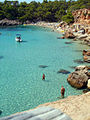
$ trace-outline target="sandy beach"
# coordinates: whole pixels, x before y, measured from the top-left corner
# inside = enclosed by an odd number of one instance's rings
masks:
[[[69,115],[72,119],[73,120],[90,120],[90,92],[88,92],[82,95],[72,96],[70,96],[64,99],[49,103],[44,104],[37,107],[44,106],[50,106],[61,110],[65,113]]]

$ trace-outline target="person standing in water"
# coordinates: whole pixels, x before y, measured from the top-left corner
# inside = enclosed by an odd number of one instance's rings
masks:
[[[42,79],[43,80],[45,80],[45,74],[43,74]]]
[[[62,85],[61,90],[61,96],[64,98],[65,89]]]

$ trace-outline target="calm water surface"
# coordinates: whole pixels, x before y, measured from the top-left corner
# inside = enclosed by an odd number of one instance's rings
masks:
[[[57,100],[60,95],[60,89],[62,85],[66,88],[65,96],[81,94],[83,90],[75,90],[77,89],[71,87],[67,82],[67,80],[68,74],[57,73],[60,69],[64,69],[69,71],[72,72],[75,70],[70,67],[73,66],[81,65],[73,61],[77,59],[82,59],[82,50],[86,48],[87,49],[89,48],[88,47],[84,45],[78,44],[81,42],[75,42],[71,44],[65,44],[65,42],[69,42],[72,40],[66,39],[57,39],[57,37],[61,35],[55,32],[54,32],[50,29],[34,26],[20,26],[18,27],[0,28],[0,32],[2,33],[0,36],[0,110],[2,110],[2,113],[0,117],[12,114],[13,113],[22,111],[30,109],[35,107],[46,102],[49,102]],[[15,40],[15,35],[19,32],[22,36],[23,42],[18,44]],[[46,77],[46,81],[42,81],[42,74],[45,73]],[[39,65],[45,65],[49,67],[44,68],[40,68]]]

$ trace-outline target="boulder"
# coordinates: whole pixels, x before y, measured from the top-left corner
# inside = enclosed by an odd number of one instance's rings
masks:
[[[81,71],[81,69],[84,73],[88,72],[88,70],[87,66],[83,65],[79,65],[81,66],[77,66],[75,69],[75,71]]]
[[[90,89],[90,79],[89,79],[87,84],[87,88]]]
[[[69,75],[67,80],[70,85],[74,87],[79,89],[82,88],[86,87],[87,85],[88,77],[82,70],[80,71],[76,71],[70,74]]]
[[[74,34],[71,32],[66,32],[64,36],[66,37],[64,38],[70,38],[71,39],[75,38]]]
[[[90,56],[90,50],[83,50],[83,55],[85,55]]]
[[[90,56],[86,56],[86,54],[83,58],[85,62],[86,62],[90,63]]]

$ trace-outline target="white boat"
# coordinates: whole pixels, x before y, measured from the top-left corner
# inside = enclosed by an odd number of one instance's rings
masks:
[[[16,42],[22,42],[21,35],[22,34],[16,34],[16,39],[15,37]]]

